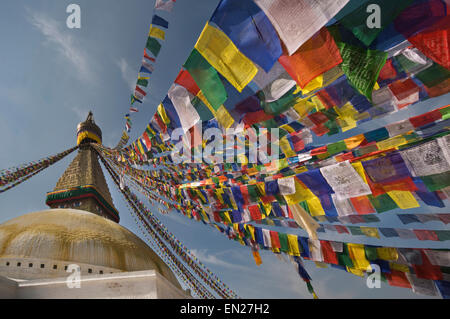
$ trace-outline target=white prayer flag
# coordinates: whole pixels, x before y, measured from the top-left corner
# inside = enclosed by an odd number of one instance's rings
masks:
[[[424,250],[425,253],[429,260],[430,260],[431,264],[440,266],[449,267],[450,267],[450,251],[427,250]]]
[[[154,9],[163,10],[169,12],[171,12],[173,8],[175,1],[176,0],[156,0]]]
[[[272,102],[278,100],[292,88],[297,84],[288,73],[284,72],[276,79],[271,83],[264,88],[263,90],[265,97],[265,102]]]
[[[438,296],[439,294],[433,280],[431,280],[419,278],[414,274],[406,273],[407,278],[411,285],[413,292],[419,294],[433,296]]]
[[[343,199],[372,194],[369,187],[362,179],[356,171],[348,161],[344,161],[336,164],[320,168],[320,171],[326,180],[334,191],[338,199]]]
[[[173,84],[169,90],[168,95],[174,106],[178,114],[184,132],[186,132],[198,122],[200,121],[200,117],[196,110],[191,103],[191,96],[189,92],[182,86],[175,84]]]
[[[401,151],[400,153],[406,164],[414,176],[425,176],[442,173],[450,170],[450,165],[445,156],[443,150],[439,145],[437,140],[433,140],[416,147]],[[442,142],[440,143],[445,146]]]
[[[310,252],[311,260],[318,262],[319,262],[323,261],[323,257],[322,254],[320,241],[315,239],[308,239],[309,247]]]
[[[389,136],[392,137],[406,133],[410,131],[414,130],[414,127],[409,120],[410,119],[406,119],[404,120],[386,125],[386,128],[389,133]]]
[[[338,199],[336,195],[337,194],[331,194],[332,200],[335,207],[339,216],[342,216],[355,215],[353,207],[348,199]]]
[[[295,181],[293,176],[290,177],[277,179],[278,184],[281,196],[282,195],[291,195],[295,194],[296,190],[295,185]]]
[[[255,2],[265,13],[278,33],[281,39],[285,45],[290,56],[296,52],[298,48],[314,35],[318,31],[342,9],[350,0],[260,0],[255,0]]]
[[[264,246],[268,247],[272,248],[271,243],[270,231],[267,229],[262,229],[263,236]]]

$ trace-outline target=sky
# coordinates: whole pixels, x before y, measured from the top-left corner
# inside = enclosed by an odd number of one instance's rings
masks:
[[[89,110],[93,111],[95,120],[103,132],[103,144],[112,148],[117,144],[124,126],[124,114],[128,112],[130,95],[136,80],[153,12],[154,0],[91,0],[87,1],[39,0],[4,0],[1,5],[0,18],[0,37],[2,41],[0,83],[0,170],[55,154],[72,147],[76,144],[76,125],[85,119]],[[163,216],[152,206],[155,214],[194,254],[242,298],[312,298],[294,267],[288,260],[280,260],[271,252],[261,251],[263,264],[256,267],[250,249],[228,239],[218,231],[174,212]],[[178,0],[172,13],[159,13],[169,21],[169,28],[149,84],[148,94],[138,113],[132,114],[133,127],[131,134],[132,139],[140,135],[160,102],[164,97],[194,45],[205,23],[211,15],[220,0]],[[369,289],[364,279],[334,268],[318,269],[313,262],[305,261],[305,267],[313,279],[312,283],[319,298],[426,298],[407,289],[392,287],[383,283],[381,289]],[[46,193],[54,188],[58,179],[76,154],[72,154],[24,183],[0,195],[0,223],[24,214],[49,208],[45,204]],[[411,106],[385,118],[366,123],[337,137],[341,139],[448,104],[450,97],[446,95]],[[325,233],[320,238],[380,245],[408,247],[448,248],[448,243],[395,240],[381,240]],[[115,205],[120,212],[121,224],[145,240],[112,181],[106,176]],[[69,29],[66,25],[66,6],[76,2],[81,8],[81,29]],[[396,216],[397,210],[379,215],[383,226],[402,227]],[[428,206],[407,211],[412,213],[437,212],[448,212],[445,208],[431,210]],[[423,229],[444,229],[443,225],[436,221],[416,226]],[[315,143],[335,142],[336,137],[315,138]],[[303,231],[275,229],[281,231],[306,235]]]

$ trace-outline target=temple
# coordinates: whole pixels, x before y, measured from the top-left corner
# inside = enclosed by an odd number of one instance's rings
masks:
[[[90,143],[102,143],[102,132],[95,123],[91,112],[86,120],[78,125],[77,134],[78,153],[58,181],[53,191],[47,194],[46,203],[52,209],[26,214],[8,221],[0,225],[0,298],[191,298],[189,292],[183,290],[175,276],[169,268],[147,244],[129,230],[119,224],[119,214],[113,203],[104,175],[95,152]]]

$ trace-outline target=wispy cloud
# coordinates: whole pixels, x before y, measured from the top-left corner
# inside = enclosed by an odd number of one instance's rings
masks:
[[[75,107],[71,107],[71,111],[75,113],[77,117],[80,121],[84,121],[86,118],[89,111],[89,110],[85,108]]]
[[[134,89],[135,85],[136,72],[130,67],[128,63],[124,58],[120,58],[116,63],[120,70],[123,79],[127,84],[130,88],[132,90]]]
[[[28,14],[28,20],[46,39],[48,44],[53,45],[56,50],[73,66],[73,69],[77,71],[77,74],[82,80],[92,82],[94,78],[89,65],[86,53],[80,49],[80,44],[76,42],[70,33],[64,30],[65,26],[65,22],[59,22],[42,13],[29,10],[27,10]]]
[[[226,261],[220,258],[219,258],[217,254],[212,254],[207,252],[207,250],[203,249],[202,250],[192,249],[191,252],[204,263],[225,267],[232,269],[238,269],[243,271],[247,271],[249,267],[242,266],[238,264],[234,264]]]

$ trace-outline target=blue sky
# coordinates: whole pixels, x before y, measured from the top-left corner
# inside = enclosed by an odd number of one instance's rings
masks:
[[[2,41],[0,83],[0,135],[1,139],[0,168],[6,168],[54,154],[74,146],[76,142],[76,126],[92,109],[96,121],[103,131],[103,141],[106,146],[115,146],[119,139],[124,125],[123,115],[127,113],[131,91],[136,79],[153,11],[154,1],[133,0],[125,1],[92,0],[88,1],[24,0],[4,0],[0,13],[0,37]],[[167,216],[162,216],[154,209],[157,215],[177,237],[199,257],[205,264],[242,297],[251,298],[311,298],[293,265],[277,258],[272,253],[262,252],[263,265],[256,267],[249,248],[242,246],[209,227],[172,212]],[[139,113],[132,115],[132,138],[139,136],[152,116],[159,101],[164,97],[194,45],[204,25],[219,1],[215,0],[178,0],[173,12],[159,14],[169,21],[169,29],[149,85],[149,94]],[[320,269],[307,260],[305,265],[312,278],[316,293],[322,298],[412,298],[423,297],[408,290],[383,284],[381,289],[368,289],[363,279],[336,269]],[[12,190],[0,195],[0,222],[34,211],[45,209],[45,193],[53,189],[57,180],[73,158],[73,154]],[[367,123],[338,137],[340,139],[447,104],[450,97],[446,95],[410,107],[387,118]],[[448,248],[448,244],[400,240],[388,241],[324,234],[322,238],[366,243],[405,246]],[[115,205],[121,213],[121,224],[142,237],[121,196],[107,177]],[[71,3],[80,4],[82,26],[79,30],[66,28],[66,6]],[[382,226],[402,227],[393,211],[380,215]],[[444,229],[442,224],[432,222],[414,227],[426,229]],[[317,144],[334,141],[337,137],[316,139]],[[410,212],[425,212],[431,209],[424,207]],[[449,212],[445,209],[434,209],[438,212]]]

